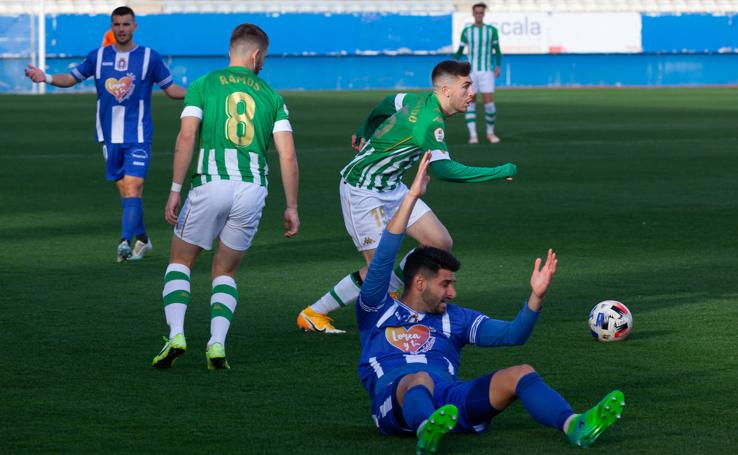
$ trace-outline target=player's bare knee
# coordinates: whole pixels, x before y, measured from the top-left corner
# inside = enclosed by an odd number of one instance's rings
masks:
[[[523,377],[535,371],[533,367],[527,364],[523,364],[512,367],[515,370],[516,382],[520,380]]]
[[[421,371],[416,373],[407,375],[408,389],[419,385],[423,385],[432,390],[434,384],[433,380],[429,374]]]

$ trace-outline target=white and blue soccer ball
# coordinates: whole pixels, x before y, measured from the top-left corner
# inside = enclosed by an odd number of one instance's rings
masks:
[[[629,310],[623,303],[613,300],[608,300],[598,303],[591,311],[589,317],[589,325],[592,336],[598,340],[603,342],[620,341],[628,337],[631,332],[633,325],[633,319],[632,314]]]

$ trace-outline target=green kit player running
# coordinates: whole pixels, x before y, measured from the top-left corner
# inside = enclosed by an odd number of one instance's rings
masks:
[[[351,162],[342,169],[339,189],[345,226],[357,249],[362,253],[367,265],[371,260],[387,222],[393,216],[408,189],[402,182],[403,175],[427,151],[431,152],[431,168],[439,179],[454,182],[481,182],[496,179],[511,179],[516,173],[516,165],[509,163],[496,167],[470,167],[451,160],[445,140],[446,118],[457,113],[464,112],[474,96],[470,76],[470,66],[468,62],[446,61],[437,64],[432,73],[433,91],[420,94],[403,93],[385,98],[370,114],[353,139],[354,147],[361,149]],[[304,330],[328,333],[344,333],[333,326],[327,313],[356,301],[367,267],[346,276],[314,304],[299,313],[296,324]],[[423,201],[418,201],[411,216],[407,233],[421,244],[448,250],[452,248],[452,240],[447,230]],[[395,291],[402,286],[401,269],[393,275],[390,291]]]
[[[170,260],[165,274],[163,296],[165,317],[171,331],[164,347],[151,363],[158,368],[168,368],[186,349],[184,326],[185,313],[190,300],[190,270],[202,249],[210,250],[216,237],[219,241],[212,265],[211,324],[211,337],[207,344],[206,357],[209,370],[229,368],[225,355],[225,339],[239,298],[235,278],[238,267],[256,232],[267,194],[267,150],[272,137],[278,154],[287,207],[284,213],[285,237],[297,235],[299,224],[297,208],[298,169],[288,112],[283,100],[266,82],[257,76],[263,66],[269,42],[266,34],[257,26],[243,23],[234,29],[230,42],[230,65],[225,69],[215,71],[194,81],[188,89],[175,151],[172,187],[165,210],[166,221],[175,225]],[[187,199],[178,215],[181,187],[192,158],[196,135],[200,136],[199,155]]]
[[[476,3],[472,8],[474,23],[464,28],[461,35],[460,44],[454,59],[460,59],[464,52],[464,48],[468,46],[468,58],[472,68],[471,77],[475,91],[483,95],[486,124],[486,135],[490,143],[495,144],[500,142],[499,137],[495,135],[496,107],[494,99],[495,85],[495,78],[500,76],[501,55],[498,32],[495,27],[484,23],[484,18],[487,7],[484,3]],[[474,144],[478,143],[476,124],[476,100],[469,105],[465,117],[470,136],[469,143]]]

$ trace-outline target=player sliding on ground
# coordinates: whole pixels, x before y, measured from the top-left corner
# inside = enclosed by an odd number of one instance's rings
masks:
[[[170,261],[165,274],[163,297],[166,320],[170,330],[165,346],[152,362],[156,368],[168,368],[186,349],[184,330],[185,313],[190,300],[190,270],[202,249],[210,250],[216,237],[220,240],[212,263],[211,336],[205,349],[208,369],[229,369],[225,354],[225,339],[239,298],[235,278],[239,265],[257,230],[267,194],[267,150],[272,137],[278,154],[287,208],[284,213],[285,237],[297,235],[299,224],[297,208],[298,169],[288,112],[283,100],[266,82],[257,76],[263,66],[269,42],[267,35],[259,27],[252,24],[241,24],[232,31],[229,50],[230,64],[227,68],[215,71],[196,80],[188,88],[175,150],[172,188],[165,209],[165,218],[171,224],[175,224]],[[191,161],[197,134],[200,138],[199,156],[187,200],[178,215],[181,187]]]
[[[343,216],[346,228],[356,247],[363,255],[367,265],[371,260],[384,228],[397,209],[408,188],[402,182],[403,174],[427,151],[431,152],[431,168],[439,179],[454,182],[482,182],[495,179],[509,179],[516,174],[516,165],[509,163],[496,167],[470,167],[451,160],[445,138],[446,118],[465,111],[474,97],[470,75],[471,67],[467,62],[445,61],[437,64],[432,73],[433,91],[420,94],[402,93],[384,99],[370,114],[353,139],[354,148],[359,149],[355,157],[341,172],[339,187]],[[297,324],[302,330],[329,333],[344,333],[334,327],[328,313],[355,301],[366,271],[365,266],[358,271],[347,275],[319,300],[298,315]],[[407,233],[422,245],[428,245],[447,250],[452,248],[452,240],[446,228],[423,201],[418,201],[410,217]],[[402,285],[402,261],[392,278],[391,291],[397,291]]]
[[[532,292],[513,321],[494,320],[481,313],[450,303],[455,297],[456,274],[461,263],[447,251],[431,247],[419,247],[406,258],[404,292],[398,300],[387,294],[394,261],[415,205],[425,191],[428,180],[426,172],[431,156],[429,152],[422,160],[415,179],[385,231],[369,268],[356,305],[357,322],[360,332],[361,354],[359,365],[360,380],[372,399],[372,415],[379,430],[386,434],[417,434],[417,453],[435,453],[442,436],[450,431],[477,433],[485,431],[494,417],[519,398],[531,418],[541,424],[561,431],[572,445],[584,447],[592,444],[599,435],[620,417],[625,404],[623,393],[617,390],[610,392],[594,407],[582,414],[575,414],[565,400],[544,382],[531,366],[523,364],[498,370],[469,381],[457,380],[461,350],[467,344],[486,347],[519,345],[525,343],[533,329],[543,305],[543,300],[557,268],[556,254],[549,249],[545,263],[536,258],[530,281]]]

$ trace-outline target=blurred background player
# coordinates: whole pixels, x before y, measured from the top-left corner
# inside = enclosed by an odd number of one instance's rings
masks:
[[[342,169],[339,189],[345,226],[357,249],[362,253],[367,264],[371,261],[385,226],[397,209],[408,189],[402,182],[403,175],[427,150],[432,153],[431,168],[440,179],[453,182],[482,182],[495,179],[511,179],[516,173],[516,165],[509,163],[496,167],[471,167],[451,160],[445,140],[445,119],[457,113],[464,112],[474,96],[469,63],[449,60],[436,65],[432,73],[433,91],[419,94],[403,93],[388,97],[378,104],[352,139],[352,145],[364,144],[355,158]],[[334,327],[328,313],[355,301],[367,270],[365,265],[360,270],[347,275],[314,304],[299,313],[296,324],[304,330],[328,333],[345,333]],[[410,219],[408,234],[422,244],[448,250],[452,248],[452,239],[446,228],[423,201],[418,201]],[[402,287],[402,272],[399,268],[393,276],[392,291]]]
[[[117,248],[117,261],[139,260],[152,249],[152,243],[146,232],[143,217],[142,195],[145,177],[149,168],[153,130],[150,105],[152,88],[155,82],[170,98],[183,99],[186,91],[173,82],[172,75],[157,51],[134,43],[133,34],[137,28],[134,10],[124,6],[115,9],[111,15],[111,28],[115,41],[114,45],[101,47],[90,52],[84,61],[68,74],[48,74],[30,64],[24,73],[35,83],[43,82],[62,88],[70,87],[90,77],[94,77],[97,95],[96,130],[97,141],[103,143],[103,155],[106,161],[106,179],[115,182],[120,194],[122,208],[121,239]],[[135,236],[135,245],[130,247]]]
[[[471,76],[475,92],[483,94],[486,129],[486,136],[490,143],[495,144],[500,142],[499,137],[495,135],[496,109],[494,100],[495,78],[500,76],[501,55],[497,28],[484,23],[484,18],[487,7],[485,3],[476,3],[472,8],[474,23],[464,28],[461,35],[460,45],[455,55],[455,59],[460,59],[464,51],[464,47],[468,45],[468,58],[472,67]],[[470,134],[469,143],[474,144],[478,143],[478,139],[476,127],[476,99],[469,106],[464,117]]]
[[[185,313],[190,300],[190,270],[202,249],[210,250],[216,237],[220,240],[212,263],[211,336],[205,349],[208,369],[229,369],[225,354],[225,340],[238,300],[235,278],[238,267],[257,230],[267,194],[267,152],[272,136],[278,154],[287,207],[284,213],[285,237],[297,235],[299,224],[297,208],[298,168],[288,111],[283,99],[263,80],[257,76],[263,66],[269,43],[267,34],[255,24],[241,24],[232,31],[229,48],[230,62],[227,68],[212,72],[194,81],[188,88],[175,149],[172,187],[165,210],[165,219],[175,226],[172,241],[170,261],[165,274],[163,296],[164,310],[170,333],[163,348],[151,363],[158,368],[168,368],[186,349],[184,330]],[[198,133],[200,137],[200,150],[190,192],[178,216],[181,188],[191,161]]]
[[[618,390],[610,392],[594,407],[582,414],[575,414],[561,395],[546,384],[530,365],[524,364],[501,369],[468,381],[458,380],[462,348],[468,344],[486,347],[523,345],[531,334],[543,305],[544,298],[557,268],[556,254],[549,249],[545,263],[536,258],[530,280],[531,294],[513,321],[501,321],[451,303],[456,296],[455,285],[460,262],[447,251],[431,247],[418,247],[406,259],[404,291],[398,300],[388,294],[394,262],[416,203],[425,192],[428,181],[426,170],[431,157],[429,152],[421,161],[416,177],[382,237],[363,284],[356,306],[361,348],[359,373],[362,384],[372,399],[372,416],[380,432],[387,434],[415,434],[417,438],[416,454],[436,453],[440,439],[450,431],[481,433],[488,428],[492,419],[519,398],[528,414],[540,424],[561,431],[572,445],[585,447],[593,443],[600,434],[619,419],[625,405],[623,393]]]

